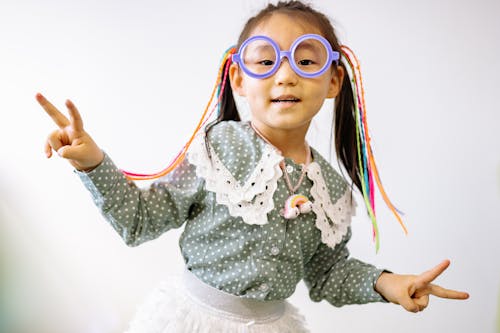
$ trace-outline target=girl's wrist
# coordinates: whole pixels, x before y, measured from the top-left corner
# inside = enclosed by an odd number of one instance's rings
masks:
[[[97,162],[95,163],[91,163],[90,166],[86,166],[81,168],[75,166],[76,170],[80,172],[88,173],[94,170],[101,165],[104,160],[105,156],[104,152],[101,149],[99,158],[96,159]]]
[[[384,270],[379,276],[375,284],[374,288],[377,293],[381,295],[381,296],[385,301],[389,302],[389,301],[384,295],[385,287],[389,282],[390,278],[394,275],[391,271]]]

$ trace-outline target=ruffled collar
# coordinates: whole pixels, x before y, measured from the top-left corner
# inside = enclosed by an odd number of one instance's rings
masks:
[[[283,175],[279,164],[284,158],[287,163],[296,165],[291,159],[283,157],[276,148],[266,142],[256,134],[248,123],[225,121],[215,126],[209,134],[208,145],[205,141],[205,133],[200,133],[193,143],[187,157],[191,164],[195,165],[197,176],[204,179],[207,190],[215,193],[217,203],[227,207],[230,215],[234,217],[241,217],[244,223],[261,225],[269,223],[267,214],[275,209],[273,197],[278,185],[278,181]],[[351,219],[355,212],[355,203],[348,186],[343,182],[344,186],[340,193],[337,185],[335,190],[330,182],[325,180],[322,170],[322,166],[331,168],[316,150],[311,149],[314,160],[308,166],[306,174],[313,184],[310,190],[313,212],[316,216],[315,225],[321,232],[321,241],[332,248],[342,241],[343,237],[347,234]],[[243,150],[250,154],[246,159],[239,158],[234,151]],[[210,151],[210,157],[207,150],[207,146]]]

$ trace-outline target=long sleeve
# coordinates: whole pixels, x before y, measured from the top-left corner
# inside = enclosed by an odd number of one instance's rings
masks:
[[[317,250],[309,262],[305,265],[305,273],[304,280],[309,290],[310,298],[314,301],[318,302],[324,299],[333,305],[338,307],[349,304],[361,304],[373,302],[385,302],[381,295],[376,292],[374,288],[376,282],[383,270],[377,268],[371,265],[349,257],[349,252],[346,245],[351,236],[350,227],[348,232],[340,244],[333,249],[322,243],[319,245]]]
[[[189,217],[203,192],[203,180],[196,177],[195,168],[185,160],[171,173],[153,184],[147,189],[139,189],[133,181],[128,181],[115,165],[108,155],[105,155],[103,162],[96,168],[90,172],[76,172],[85,186],[90,192],[96,205],[104,216],[123,239],[128,246],[136,246],[146,241],[156,238],[169,229],[180,227]]]

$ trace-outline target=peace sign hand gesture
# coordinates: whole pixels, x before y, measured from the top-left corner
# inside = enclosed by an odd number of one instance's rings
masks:
[[[104,158],[104,154],[90,136],[83,130],[83,122],[79,112],[73,103],[69,100],[65,101],[69,112],[69,119],[48,101],[42,94],[38,93],[35,98],[59,128],[51,133],[48,137],[45,146],[45,153],[49,159],[52,155],[52,150],[56,151],[58,155],[68,160],[73,167],[80,171],[90,171],[102,162]]]
[[[375,290],[389,301],[396,304],[399,304],[408,311],[413,312],[423,311],[428,305],[429,301],[429,295],[433,295],[442,298],[463,300],[469,297],[469,293],[446,289],[431,283],[433,281],[448,268],[450,261],[446,260],[435,267],[419,275],[401,275],[389,273],[382,273],[376,283]]]

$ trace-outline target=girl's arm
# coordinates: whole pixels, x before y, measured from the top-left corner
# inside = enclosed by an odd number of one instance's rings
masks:
[[[325,300],[333,305],[338,307],[349,304],[362,304],[372,302],[381,302],[385,301],[382,297],[375,289],[375,283],[383,271],[369,264],[360,261],[354,258],[349,258],[349,252],[346,245],[352,235],[350,227],[342,242],[333,249],[323,243],[321,243],[313,256],[305,265],[305,271],[304,280],[309,290],[310,299],[317,302]]]
[[[158,237],[171,228],[178,228],[191,217],[194,205],[202,201],[204,192],[204,180],[196,176],[195,167],[185,159],[178,167],[166,176],[155,182],[147,189],[139,189],[134,182],[128,180],[115,165],[109,157],[105,155],[103,162],[90,172],[77,172],[84,184],[91,194],[94,202],[103,215],[123,239],[128,246],[135,246]]]
[[[342,242],[333,249],[321,243],[314,255],[305,266],[305,274],[304,279],[309,290],[310,298],[314,301],[326,300],[334,306],[341,306],[349,304],[360,304],[372,302],[391,302],[400,305],[408,311],[415,312],[421,311],[426,308],[429,302],[429,295],[434,295],[438,297],[452,299],[466,299],[470,296],[464,292],[446,289],[431,283],[449,266],[450,261],[444,261],[432,269],[419,275],[406,275],[394,274],[353,258],[349,258],[349,252],[346,245],[351,236],[350,228]]]
[[[157,237],[170,228],[180,227],[189,217],[193,206],[203,192],[203,181],[196,176],[195,168],[185,160],[173,172],[163,179],[156,182],[147,190],[140,190],[133,181],[128,181],[107,155],[101,150],[88,134],[84,131],[81,116],[72,102],[68,100],[66,104],[69,111],[69,119],[65,116],[40,94],[37,94],[36,99],[53,120],[59,128],[50,134],[47,140],[45,148],[47,157],[52,157],[52,150],[56,151],[60,156],[68,160],[77,171],[84,184],[91,193],[95,203],[106,218],[128,245],[133,246]]]

